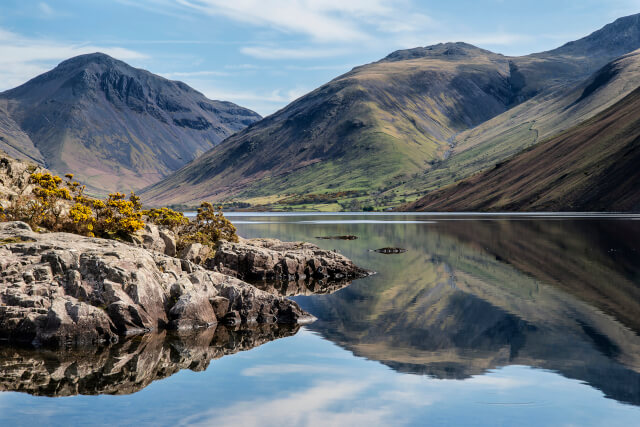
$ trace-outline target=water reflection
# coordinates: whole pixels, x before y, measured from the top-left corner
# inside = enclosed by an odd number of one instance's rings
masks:
[[[331,228],[331,232],[364,236],[357,241],[330,243],[364,267],[376,270],[380,274],[359,281],[332,295],[295,298],[302,306],[320,319],[308,328],[358,355],[381,362],[397,371],[449,379],[465,379],[506,365],[524,365],[556,371],[566,377],[586,382],[618,401],[640,405],[640,261],[637,244],[640,240],[640,224],[636,221],[606,220],[485,220],[451,221],[439,219],[436,224],[365,224],[358,221]],[[329,232],[326,224],[297,226],[288,218],[289,223],[262,225],[261,233],[280,238],[308,239]],[[368,248],[394,245],[410,249],[407,253],[393,257],[367,252]],[[246,224],[241,230],[251,235],[252,227]]]
[[[420,222],[425,217],[394,216],[396,223],[387,223],[385,216],[350,217],[351,223],[300,223],[315,218],[291,215],[284,217],[243,217],[244,224],[237,224],[241,236],[311,241],[326,249],[335,249],[378,274],[321,295],[294,297],[320,320],[287,339],[261,343],[296,332],[269,329],[261,333],[217,330],[212,337],[166,337],[150,336],[86,354],[44,353],[4,349],[1,355],[0,385],[5,389],[49,396],[80,394],[131,394],[124,396],[78,396],[66,399],[41,399],[24,393],[0,393],[0,425],[84,424],[213,425],[424,425],[425,421],[441,425],[636,425],[640,409],[640,255],[640,221],[625,219],[557,219],[470,217],[430,217],[431,223]],[[291,283],[271,286],[271,291],[291,295],[321,290]],[[407,248],[406,254],[386,255],[368,250],[387,247]],[[314,236],[358,235],[358,240],[322,240]],[[260,345],[255,349],[211,362],[215,358]]]
[[[331,294],[350,285],[352,280],[334,279],[324,279],[307,278],[287,281],[282,280],[272,281],[251,281],[250,283],[260,289],[272,294],[284,296],[314,295]]]
[[[185,334],[168,334],[164,332],[130,338],[112,346],[94,349],[68,350],[55,351],[0,347],[0,391],[17,391],[39,396],[60,397],[64,396],[105,394],[122,395],[136,393],[157,380],[166,378],[184,369],[203,371],[207,369],[211,361],[224,356],[251,349],[273,340],[295,334],[298,330],[297,326],[260,325],[250,329],[235,329],[221,326]]]

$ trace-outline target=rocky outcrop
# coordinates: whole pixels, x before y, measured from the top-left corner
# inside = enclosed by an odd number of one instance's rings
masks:
[[[371,273],[354,265],[350,260],[337,252],[324,250],[313,244],[304,242],[285,242],[275,239],[243,239],[237,243],[222,241],[216,247],[215,255],[206,262],[205,266],[211,269],[216,269],[221,272],[247,281],[298,281],[313,280],[336,281],[352,280],[367,276]]]
[[[224,356],[251,349],[270,341],[295,334],[299,327],[295,325],[257,325],[251,328],[236,329],[219,325],[215,327],[188,333],[150,333],[134,339],[122,339],[119,343],[108,346],[53,351],[48,349],[35,350],[24,348],[0,347],[0,391],[25,392],[33,395],[54,397],[103,394],[122,395],[138,392],[154,381],[168,377],[182,370],[205,371],[211,362]]]
[[[302,311],[296,303],[260,290],[234,277],[204,269],[186,260],[181,260],[156,252],[114,241],[61,233],[38,234],[31,231],[28,225],[20,222],[0,223],[0,339],[36,344],[64,345],[69,344],[80,345],[117,340],[119,336],[165,329],[185,330],[210,326],[217,323],[236,324],[280,323],[293,324],[311,321],[313,317]]]
[[[28,196],[32,194],[33,186],[29,181],[31,174],[35,172],[44,172],[44,169],[32,163],[13,159],[5,155],[0,150],[0,206],[7,207],[10,201],[20,196]]]
[[[176,242],[176,237],[173,232],[165,228],[161,228],[156,225],[148,222],[143,229],[131,236],[131,243],[149,250],[162,253],[169,256],[174,257],[177,255]]]

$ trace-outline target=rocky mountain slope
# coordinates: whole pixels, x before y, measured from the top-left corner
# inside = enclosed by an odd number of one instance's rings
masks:
[[[416,202],[405,207],[409,210],[435,211],[640,211],[640,119],[640,87],[613,106],[589,120],[557,136],[542,142],[507,161],[496,165],[493,169],[481,173],[454,185],[430,193]]]
[[[261,118],[258,114],[229,102],[213,101],[183,83],[165,79],[100,53],[75,57],[63,62],[54,69],[33,79],[19,87],[0,94],[0,148],[15,157],[31,159],[59,174],[73,173],[94,192],[137,190],[160,179],[214,146],[228,136]]]
[[[357,68],[308,94],[271,116],[235,135],[171,176],[146,190],[143,195],[151,203],[193,203],[200,199],[258,201],[277,201],[286,195],[307,196],[316,193],[334,194],[343,198],[355,197],[400,185],[449,157],[457,135],[484,122],[535,96],[542,96],[575,85],[615,58],[640,47],[640,22],[636,15],[621,19],[586,37],[551,51],[520,57],[506,57],[462,43],[450,43],[395,52],[380,61]]]

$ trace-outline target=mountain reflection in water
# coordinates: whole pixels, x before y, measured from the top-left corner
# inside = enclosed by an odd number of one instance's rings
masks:
[[[637,245],[640,240],[640,225],[637,221],[543,220],[440,221],[429,226],[410,224],[402,226],[352,226],[347,231],[367,238],[342,244],[343,252],[364,267],[378,270],[379,274],[359,281],[332,295],[295,298],[300,305],[320,319],[308,328],[358,355],[379,361],[400,372],[429,375],[437,378],[464,379],[506,365],[524,365],[556,371],[566,377],[584,381],[618,401],[640,405],[640,260]],[[410,250],[392,259],[363,252],[366,247],[375,247],[381,244],[400,244]],[[273,234],[283,237],[282,230]]]

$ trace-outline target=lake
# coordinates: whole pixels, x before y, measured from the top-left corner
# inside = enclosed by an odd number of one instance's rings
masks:
[[[40,351],[0,347],[0,395],[0,425],[231,425],[235,426],[356,425],[532,425],[628,426],[640,424],[640,215],[560,214],[556,215],[280,214],[229,213],[243,237],[272,237],[284,240],[304,240],[328,249],[335,249],[376,274],[324,295],[281,286],[283,293],[303,293],[292,298],[319,320],[302,328],[264,326],[250,330],[219,328],[183,336],[160,334],[126,340],[114,347],[76,351]],[[407,249],[404,253],[385,254],[372,251],[386,246]],[[356,240],[322,239],[318,238],[354,234]]]

